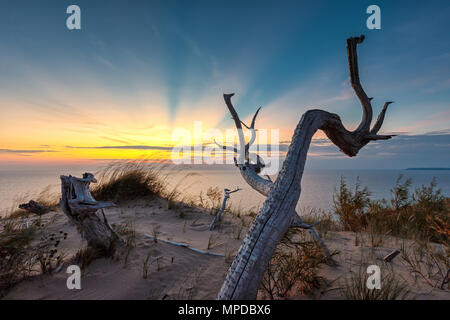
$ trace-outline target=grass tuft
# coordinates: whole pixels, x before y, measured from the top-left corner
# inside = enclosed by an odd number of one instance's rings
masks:
[[[370,199],[370,192],[367,187],[361,188],[358,178],[354,191],[349,189],[343,177],[339,188],[335,191],[334,200],[334,213],[337,217],[342,230],[358,232],[365,231],[370,234],[373,246],[378,246],[382,244],[380,239],[377,235],[388,235],[411,239],[418,239],[440,243],[448,246],[450,230],[450,208],[449,201],[441,194],[441,190],[437,188],[436,179],[432,180],[428,186],[422,186],[411,192],[411,179],[405,179],[400,175],[395,185],[391,190],[391,198],[374,201]]]
[[[357,272],[352,273],[351,277],[346,280],[346,284],[342,290],[345,297],[350,300],[405,300],[410,293],[405,282],[397,278],[394,273],[388,270],[381,270],[381,284],[380,289],[369,289],[367,285],[367,280],[369,276],[366,272],[366,269],[361,266]]]
[[[264,295],[271,299],[279,299],[288,298],[289,295],[304,294],[312,295],[314,290],[324,286],[324,279],[318,275],[319,266],[327,260],[323,254],[321,248],[313,241],[306,239],[305,233],[295,230],[289,230],[277,247],[275,252],[268,266],[262,281],[260,289]]]
[[[164,175],[162,171],[167,165],[159,165],[151,164],[141,161],[129,161],[125,162],[115,162],[110,164],[95,174],[98,182],[95,186],[94,184],[91,192],[94,198],[102,201],[109,200],[119,203],[125,200],[130,200],[152,196],[164,196],[166,192],[164,181]]]

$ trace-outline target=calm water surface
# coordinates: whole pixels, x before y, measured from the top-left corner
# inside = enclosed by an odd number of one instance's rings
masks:
[[[444,195],[450,197],[450,171],[418,171],[396,170],[310,170],[306,169],[302,181],[302,192],[297,209],[318,208],[328,210],[332,207],[333,191],[339,184],[341,176],[345,177],[349,186],[353,188],[358,176],[362,186],[368,186],[371,191],[373,199],[388,198],[397,178],[401,174],[412,179],[414,187],[429,183],[435,176]],[[60,183],[59,178],[60,174],[80,176],[84,171],[96,172],[98,167],[46,167],[41,168],[9,169],[0,169],[0,212],[4,214],[18,203],[30,200],[47,187],[56,197],[59,193]],[[240,206],[245,209],[262,205],[264,198],[246,184],[236,168],[214,169],[193,166],[168,176],[167,183],[170,189],[179,183],[181,191],[192,196],[198,196],[201,192],[205,192],[209,187],[230,188],[241,187],[243,190],[232,195],[231,202],[234,206]]]

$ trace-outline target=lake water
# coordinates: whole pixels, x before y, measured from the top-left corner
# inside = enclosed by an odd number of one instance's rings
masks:
[[[368,186],[374,199],[388,198],[397,178],[401,174],[412,179],[414,187],[429,183],[435,176],[444,195],[450,198],[450,171],[435,171],[428,170],[420,171],[398,170],[311,170],[305,169],[302,184],[302,193],[297,207],[298,211],[307,208],[318,208],[329,210],[332,206],[333,194],[334,190],[339,184],[341,176],[345,177],[349,186],[353,187],[358,176],[362,186]],[[80,176],[84,171],[96,172],[98,167],[75,166],[67,167],[53,167],[46,166],[38,168],[0,168],[0,215],[4,214],[21,202],[26,202],[34,197],[41,191],[48,186],[53,194],[58,195],[60,191],[60,182],[59,178],[60,174]],[[192,196],[198,196],[201,192],[205,192],[209,187],[232,188],[239,187],[244,190],[232,194],[230,201],[235,206],[239,206],[246,209],[261,206],[265,198],[247,185],[235,167],[213,168],[202,166],[191,166],[170,176],[167,180],[168,185],[172,187],[179,183],[183,192]]]

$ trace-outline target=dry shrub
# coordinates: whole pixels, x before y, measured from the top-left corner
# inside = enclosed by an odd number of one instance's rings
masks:
[[[116,233],[123,239],[124,243],[118,249],[115,253],[117,253],[117,258],[120,258],[120,256],[124,256],[124,266],[125,268],[128,264],[131,253],[136,246],[137,233],[134,224],[132,220],[129,220],[124,223],[118,225],[114,224],[112,226]],[[114,255],[109,255],[112,256]]]
[[[446,289],[450,289],[449,279],[450,269],[450,248],[444,245],[434,244],[423,241],[416,241],[409,245],[403,243],[401,250],[401,257],[403,263],[415,277],[415,279],[419,278],[425,281],[430,286],[434,288]]]
[[[45,230],[46,224],[41,223],[40,219],[36,220],[27,228],[23,222],[17,219],[7,219],[1,227],[0,234],[0,296],[2,295],[15,284],[25,278],[40,273],[50,273],[57,267],[63,264],[64,255],[59,248],[60,243],[67,238],[67,234],[61,231],[58,233],[50,233]]]
[[[354,192],[350,191],[343,178],[339,189],[335,195],[335,212],[343,229],[356,232],[355,244],[359,245],[364,235],[368,235],[371,247],[383,246],[384,234],[413,240],[412,245],[402,247],[402,261],[416,278],[420,278],[431,286],[443,289],[448,288],[450,264],[449,258],[450,254],[450,223],[449,200],[445,198],[437,187],[436,179],[433,178],[429,185],[423,185],[411,191],[412,179],[406,179],[400,175],[391,191],[391,198],[387,200],[373,201],[369,198],[370,192],[365,188],[361,190],[358,181]],[[363,279],[355,278],[353,286],[360,296],[377,294],[384,298],[391,297],[385,292],[368,292],[354,286]],[[385,289],[394,292],[402,286],[393,280],[392,286]],[[356,297],[355,293],[351,294]]]
[[[224,191],[218,187],[209,187],[204,194],[202,190],[198,196],[198,200],[193,204],[198,207],[202,208],[212,215],[216,215],[221,208],[223,200],[224,195]],[[225,209],[223,213],[230,210],[231,206],[230,205],[230,201],[227,201]]]
[[[387,200],[374,201],[370,200],[370,190],[361,187],[358,179],[353,193],[349,188],[342,177],[340,186],[334,196],[334,212],[339,220],[342,229],[356,232],[367,231],[373,236],[387,234],[404,238],[417,239],[442,243],[448,242],[450,231],[450,218],[448,202],[437,187],[436,180],[432,180],[428,186],[423,185],[411,192],[411,179],[406,179],[400,174],[395,186],[391,190],[391,199]]]
[[[209,187],[207,190],[206,195],[208,198],[208,199],[211,204],[211,208],[215,208],[219,209],[221,205],[223,196],[223,191],[221,190],[217,187],[213,188],[214,187]]]
[[[73,263],[78,265],[83,270],[88,266],[90,265],[92,261],[93,261],[101,255],[99,253],[95,248],[91,247],[86,247],[84,248],[80,248],[75,255],[72,260]]]
[[[312,208],[303,208],[299,213],[299,214],[305,223],[314,225],[314,227],[321,237],[325,238],[330,231],[335,231],[339,229],[339,227],[332,214],[325,212],[324,210]]]
[[[62,231],[57,232],[59,233],[50,233],[46,232],[42,234],[38,243],[33,247],[34,252],[35,250],[36,258],[39,263],[41,273],[52,273],[54,269],[63,264],[65,254],[58,248],[61,242],[67,239],[67,234]]]
[[[370,192],[367,187],[361,188],[359,177],[356,182],[354,192],[349,189],[344,178],[342,176],[341,178],[339,190],[335,190],[333,197],[334,213],[338,216],[343,229],[356,232],[367,225],[367,212],[370,202]]]
[[[323,254],[322,250],[314,241],[306,240],[304,233],[293,230],[289,230],[280,242],[269,264],[262,280],[260,289],[264,295],[271,299],[281,299],[286,298],[290,295],[303,294],[312,294],[314,290],[321,287],[325,281],[322,277],[318,276],[319,265],[328,261]]]

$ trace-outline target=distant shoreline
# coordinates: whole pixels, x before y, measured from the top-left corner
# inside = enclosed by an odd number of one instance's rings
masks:
[[[429,170],[427,171],[431,170],[435,170],[442,171],[450,170],[450,168],[408,168],[405,170]]]

